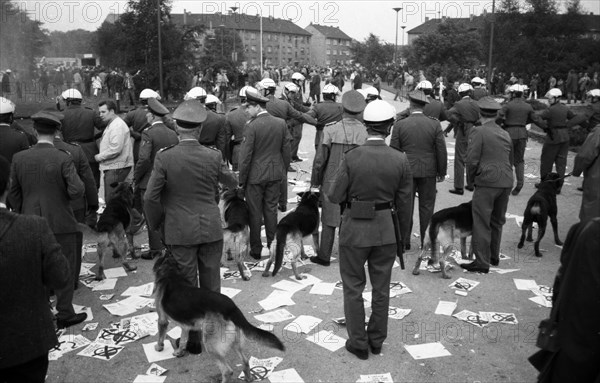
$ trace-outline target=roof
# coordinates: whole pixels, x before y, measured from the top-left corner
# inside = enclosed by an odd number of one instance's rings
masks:
[[[249,15],[236,13],[237,14],[223,14],[219,13],[211,14],[196,14],[187,12],[185,16],[185,23],[188,25],[204,25],[208,28],[217,28],[223,25],[229,29],[233,29],[255,31],[260,31],[260,20],[258,16]],[[308,36],[312,36],[312,34],[290,21],[271,17],[262,17],[263,32],[268,33],[281,33]],[[171,13],[170,18],[175,24],[184,25],[184,13]],[[107,16],[105,21],[113,23],[120,17],[110,12]]]
[[[351,40],[353,39],[337,27],[333,27],[316,24],[311,23],[307,27],[312,27],[322,34],[327,38],[341,39],[346,40]]]
[[[484,19],[484,16],[475,16],[472,18],[455,18],[433,19],[429,20],[422,24],[408,31],[407,30],[407,34],[424,34],[429,33],[436,32],[438,25],[444,21],[449,20],[453,22],[457,22],[464,25],[469,29],[479,29]]]

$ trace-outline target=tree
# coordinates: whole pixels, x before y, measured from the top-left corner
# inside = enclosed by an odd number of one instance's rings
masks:
[[[16,5],[7,0],[0,0],[0,4],[2,15],[0,19],[0,34],[2,37],[0,40],[0,68],[4,69],[6,68],[17,69],[25,73],[27,77],[31,77],[36,69],[36,63],[35,58],[43,56],[44,51],[44,47],[48,42],[47,36],[41,28],[41,22],[30,19],[28,15]]]
[[[463,68],[473,68],[480,65],[483,59],[483,48],[480,35],[477,31],[469,30],[463,21],[446,19],[438,25],[437,31],[419,37],[408,50],[408,62],[410,67],[423,68],[427,78],[433,78],[442,74],[452,79],[458,79]]]
[[[216,69],[221,68],[232,70],[238,65],[234,64],[245,60],[244,47],[243,42],[238,33],[231,29],[220,27],[214,30],[214,34],[207,34],[204,38],[204,50],[202,58],[200,60],[200,67],[204,68],[208,67],[212,67]],[[234,49],[234,44],[237,55],[237,61],[232,60]]]
[[[55,31],[51,32],[48,37],[49,43],[45,48],[45,56],[54,57],[73,57],[77,54],[89,53],[93,49],[92,44],[95,37],[95,32],[88,31],[81,29],[65,32]]]
[[[394,51],[394,44],[382,43],[379,37],[371,33],[363,42],[356,42],[351,45],[350,49],[354,62],[359,63],[364,66],[369,70],[378,67],[382,67],[393,61]]]
[[[113,67],[118,67],[131,71],[141,70],[141,86],[145,87],[158,88],[159,81],[158,74],[158,65],[159,61],[158,46],[157,6],[155,0],[128,0],[129,11],[122,14],[118,20],[113,24],[105,22],[98,30],[95,44],[97,53],[102,57],[104,64]],[[187,27],[182,29],[170,21],[171,0],[160,0],[162,48],[163,73],[166,87],[166,94],[170,91],[175,94],[179,94],[186,88],[191,76],[190,67],[193,60],[192,49],[197,42],[193,35],[202,32],[199,27]]]

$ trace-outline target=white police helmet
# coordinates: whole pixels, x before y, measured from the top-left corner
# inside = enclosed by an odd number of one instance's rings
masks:
[[[473,88],[470,84],[464,83],[463,83],[459,85],[458,90],[459,93],[466,92],[472,90],[473,90]]]
[[[273,79],[269,78],[264,78],[266,79],[261,80],[259,84],[260,84],[261,88],[266,89],[272,89],[276,88],[276,84]]]
[[[552,88],[546,93],[546,97],[548,98],[555,97],[561,97],[562,95],[562,93],[560,89],[556,88]]]
[[[238,94],[239,97],[241,97],[245,98],[246,96],[246,90],[255,91],[253,92],[258,92],[257,89],[251,86],[243,86],[245,87],[241,88]]]
[[[368,87],[364,89],[366,97],[367,98],[375,98],[379,97],[379,92],[375,87],[371,86]]]
[[[189,100],[194,99],[205,98],[207,95],[206,91],[201,87],[194,87],[184,96],[184,100]]]
[[[0,114],[4,114],[13,113],[15,112],[15,106],[13,102],[3,97],[0,97]]]
[[[396,115],[396,111],[394,107],[387,102],[382,100],[375,100],[366,105],[363,114],[363,120],[367,123],[378,123],[383,122],[394,119]]]
[[[296,80],[303,81],[305,80],[305,76],[298,72],[296,72],[291,75],[292,80]]]
[[[145,88],[147,89],[142,90],[139,97],[141,99],[147,99],[154,98],[158,100],[162,99],[161,98],[159,94],[155,91],[151,89]]]
[[[479,84],[483,83],[483,80],[479,77],[474,77],[471,81],[472,84]]]
[[[323,88],[322,93],[325,94],[336,94],[336,95],[340,93],[340,91],[338,87],[332,84],[326,84]]]
[[[80,92],[76,89],[66,89],[61,95],[62,98],[66,100],[69,99],[76,99],[80,100],[83,98]]]
[[[433,89],[432,83],[426,80],[424,81],[419,82],[415,88],[416,90]]]
[[[221,104],[221,100],[217,97],[215,95],[209,94],[206,97],[206,99],[205,104],[209,104],[213,103],[217,104]]]
[[[587,96],[594,97],[600,97],[600,89],[593,89],[587,92]]]
[[[299,87],[296,84],[292,83],[287,83],[284,88],[290,92],[294,92],[294,93],[299,91]]]
[[[510,92],[523,92],[527,89],[526,88],[524,85],[520,84],[513,84],[509,89]]]

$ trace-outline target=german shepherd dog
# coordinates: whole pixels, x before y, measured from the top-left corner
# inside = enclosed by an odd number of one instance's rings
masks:
[[[472,235],[473,226],[472,211],[472,203],[468,202],[452,207],[441,210],[433,214],[428,229],[428,236],[425,240],[421,253],[418,258],[413,271],[413,275],[420,275],[419,269],[426,250],[431,250],[430,258],[428,263],[434,265],[439,261],[442,277],[446,279],[450,278],[446,271],[447,257],[451,254],[454,249],[454,243],[456,239],[460,239],[462,257],[464,259],[467,252],[467,246],[466,242],[467,238]],[[471,245],[468,258],[473,259],[473,249]],[[444,253],[440,259],[439,255],[439,248],[441,244]]]
[[[95,229],[100,235],[97,248],[98,256],[98,271],[95,278],[97,280],[101,280],[106,278],[104,272],[104,256],[109,247],[112,249],[113,257],[117,258],[122,257],[122,264],[127,271],[132,271],[138,268],[128,263],[124,258],[128,255],[135,259],[133,240],[133,233],[128,230],[131,222],[131,210],[133,207],[134,192],[130,184],[126,182],[115,183],[109,185],[115,189],[111,199],[107,204],[103,212],[100,216]]]
[[[263,273],[263,277],[269,276],[269,270],[273,262],[275,263],[272,275],[275,276],[282,266],[284,259],[284,251],[288,255],[295,277],[298,281],[304,278],[298,273],[297,266],[297,262],[304,252],[303,242],[305,237],[311,234],[313,235],[313,245],[318,247],[318,228],[320,217],[318,208],[319,204],[320,193],[308,191],[297,194],[301,197],[299,204],[295,210],[284,217],[280,220],[276,228],[276,243],[271,245],[270,253],[270,257]]]
[[[249,369],[249,360],[243,351],[244,335],[269,347],[284,351],[285,347],[275,334],[260,329],[249,323],[235,303],[227,296],[210,290],[191,286],[180,273],[178,263],[169,252],[157,259],[153,268],[155,275],[155,288],[154,292],[158,319],[159,338],[155,348],[158,352],[163,350],[165,337],[170,318],[182,328],[182,333],[178,348],[172,353],[178,357],[185,356],[190,331],[201,331],[204,349],[215,358],[221,372],[222,382],[226,382],[233,376],[233,371],[226,359],[227,354],[233,347],[242,360],[246,382],[252,380]]]
[[[532,242],[533,221],[538,224],[538,237],[534,244],[535,254],[538,258],[542,256],[539,250],[539,244],[545,233],[548,218],[549,216],[553,228],[555,244],[561,246],[563,245],[558,236],[557,209],[557,204],[556,197],[561,179],[557,173],[550,173],[544,177],[540,184],[537,191],[528,201],[524,214],[524,219],[522,225],[522,234],[517,247],[520,249],[524,246],[524,241],[527,233],[527,241]]]
[[[249,213],[248,206],[244,198],[242,189],[222,191],[220,207],[222,216],[226,225],[223,231],[223,237],[224,241],[223,250],[223,255],[227,257],[227,260],[235,260],[242,278],[247,281],[251,279],[251,272],[245,264],[244,260],[249,251]]]

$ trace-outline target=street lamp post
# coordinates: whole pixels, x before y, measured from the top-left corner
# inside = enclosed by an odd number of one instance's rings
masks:
[[[262,78],[263,74],[263,27],[262,14],[259,15],[260,27],[260,53],[259,51],[260,57],[259,56],[260,65],[260,78]]]
[[[233,45],[232,60],[234,64],[233,72],[234,78],[234,85],[233,87],[237,95],[237,80],[238,82],[237,73],[237,59],[236,42],[237,32],[235,27],[235,23],[237,22],[234,15],[233,38]],[[233,6],[231,7],[230,8],[235,16],[238,7]]]
[[[159,89],[160,93],[164,98],[163,79],[163,71],[162,54],[161,21],[161,15],[160,0],[157,0],[157,13],[158,35],[158,54],[159,76]]]
[[[404,44],[405,46],[404,37],[404,28],[405,30],[406,26],[401,26],[402,32],[402,53],[404,50]]]
[[[224,57],[224,38],[225,26],[226,25],[222,24],[219,26],[221,30],[221,57]]]
[[[495,14],[495,0],[493,0],[492,5],[491,23],[490,30],[489,52],[488,59],[488,64],[487,83],[491,90],[492,65],[492,61],[493,43],[494,34]]]
[[[394,55],[393,61],[395,65],[397,58],[397,53],[398,33],[398,19],[399,11],[403,9],[402,7],[397,7],[392,9],[395,11],[396,11],[396,26],[395,30],[396,34],[395,40]]]

